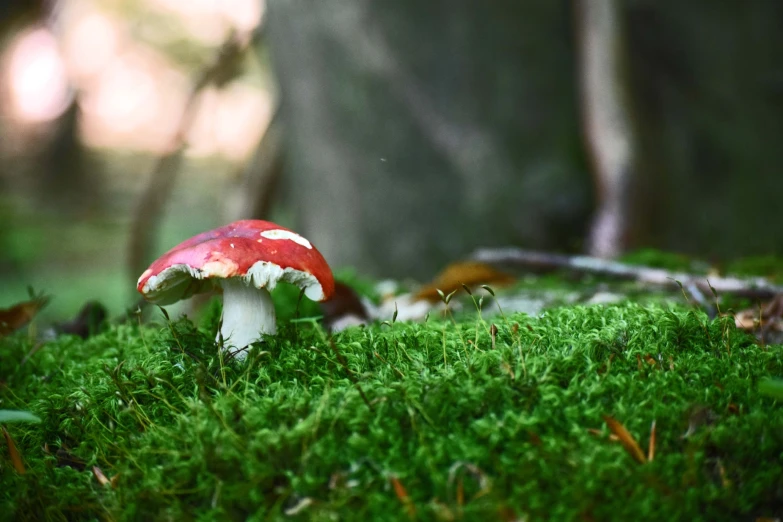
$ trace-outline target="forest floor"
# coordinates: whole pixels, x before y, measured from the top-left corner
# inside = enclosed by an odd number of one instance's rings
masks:
[[[141,323],[135,316],[86,339],[62,335],[41,342],[25,329],[0,340],[0,410],[26,410],[41,418],[39,423],[7,422],[0,444],[0,520],[460,520],[763,520],[783,516],[783,407],[758,389],[763,378],[783,376],[783,346],[763,343],[737,327],[731,315],[710,316],[681,297],[629,294],[610,304],[572,297],[584,294],[585,283],[547,275],[539,289],[523,298],[541,305],[525,314],[503,306],[520,299],[520,287],[479,301],[467,297],[419,322],[384,321],[330,335],[317,320],[318,308],[305,306],[297,314],[290,292],[277,292],[280,334],[253,348],[245,363],[224,360],[214,342],[221,307],[213,302],[197,321],[164,317]]]

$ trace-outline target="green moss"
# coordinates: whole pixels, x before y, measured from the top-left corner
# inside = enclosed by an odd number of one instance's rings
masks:
[[[735,260],[727,265],[726,270],[729,273],[741,276],[761,276],[766,277],[778,283],[783,280],[783,259],[779,256],[759,256]]]
[[[664,269],[675,271],[684,271],[688,272],[697,268],[705,269],[691,258],[686,255],[646,248],[636,250],[623,255],[620,260],[625,263]]]
[[[46,344],[23,364],[19,364],[34,346],[23,334],[0,341],[0,408],[33,411],[43,422],[7,426],[27,464],[27,475],[13,473],[6,450],[0,447],[0,516],[12,520],[115,519],[119,520],[408,519],[413,508],[420,519],[528,517],[533,520],[732,520],[779,514],[783,508],[783,411],[774,400],[757,392],[759,379],[783,374],[783,347],[760,347],[725,319],[713,321],[694,311],[628,304],[610,307],[571,307],[548,311],[538,319],[519,314],[492,318],[497,328],[493,350],[489,322],[478,321],[380,325],[351,329],[330,339],[314,322],[281,323],[280,335],[250,352],[250,364],[223,363],[213,347],[214,313],[204,318],[199,329],[186,319],[158,326],[120,325],[86,341],[66,337]],[[653,419],[657,427],[656,459],[641,466],[618,443],[609,440],[603,414],[619,420],[645,449]],[[55,448],[64,448],[85,462],[84,471],[59,466]],[[96,465],[108,476],[118,475],[117,487],[101,486],[89,470]],[[395,492],[394,480],[408,492],[404,503]]]

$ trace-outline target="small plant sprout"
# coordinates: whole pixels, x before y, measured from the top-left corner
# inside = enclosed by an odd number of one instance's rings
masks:
[[[452,298],[457,291],[458,290],[454,290],[448,294],[444,294],[444,292],[440,289],[436,289],[437,292],[444,304],[448,306]]]
[[[387,320],[381,322],[382,325],[385,325],[391,327],[395,323],[398,316],[398,307],[396,301],[394,304],[394,310],[391,321]]]
[[[247,357],[246,347],[276,333],[276,313],[269,291],[282,281],[299,286],[310,299],[320,301],[330,298],[334,291],[334,280],[331,270],[323,257],[307,239],[274,223],[258,220],[242,220],[198,235],[174,247],[151,265],[139,278],[137,289],[149,301],[162,305],[173,303],[217,286],[223,289],[223,315],[218,341],[222,338],[223,347],[241,361]]]

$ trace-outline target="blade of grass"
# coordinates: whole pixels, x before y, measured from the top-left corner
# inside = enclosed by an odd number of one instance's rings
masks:
[[[30,412],[18,410],[0,410],[0,423],[25,422],[40,423],[41,419]]]
[[[655,455],[656,443],[656,422],[657,421],[653,420],[651,426],[650,437],[648,447],[647,461],[653,461]]]

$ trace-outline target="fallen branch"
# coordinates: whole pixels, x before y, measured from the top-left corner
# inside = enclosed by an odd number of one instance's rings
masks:
[[[718,294],[725,293],[755,299],[768,299],[783,292],[783,286],[776,285],[761,277],[743,279],[732,277],[711,277],[683,272],[675,272],[663,269],[634,265],[588,256],[571,256],[526,250],[512,247],[492,249],[488,248],[476,250],[470,258],[486,263],[536,271],[568,270],[573,272],[599,275],[648,284],[676,288],[682,286],[687,288],[696,287],[709,296],[713,288]]]

